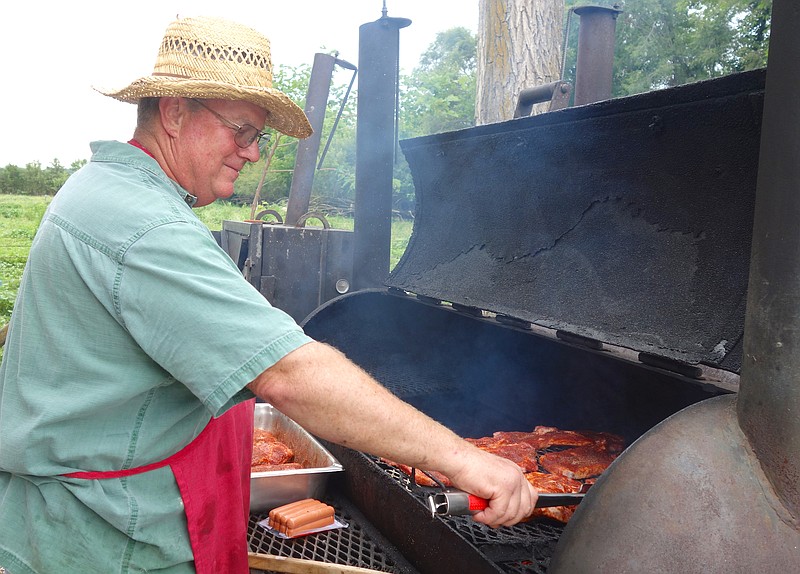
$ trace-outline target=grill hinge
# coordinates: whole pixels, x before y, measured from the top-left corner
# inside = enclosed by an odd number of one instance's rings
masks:
[[[480,317],[484,316],[483,310],[478,308],[459,304],[453,303],[452,304],[453,309],[457,311],[471,316]]]
[[[644,364],[673,372],[678,374],[700,380],[703,376],[703,369],[699,366],[645,352],[640,352],[638,356],[640,362]]]
[[[510,326],[525,330],[531,330],[533,325],[528,321],[505,315],[498,314],[494,317],[499,323]]]
[[[601,341],[580,335],[559,330],[556,330],[556,337],[562,341],[587,348],[594,350],[604,350],[604,345]]]

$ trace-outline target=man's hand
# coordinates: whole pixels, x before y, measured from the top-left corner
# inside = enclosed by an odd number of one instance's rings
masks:
[[[511,526],[529,517],[533,512],[538,495],[536,491],[526,479],[520,467],[513,462],[475,448],[471,448],[468,455],[464,457],[464,464],[458,472],[449,476],[455,486],[467,492],[486,499],[489,504],[487,508],[473,515],[474,520],[495,528],[501,526]]]

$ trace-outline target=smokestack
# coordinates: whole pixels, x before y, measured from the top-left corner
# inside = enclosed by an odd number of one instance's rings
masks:
[[[581,17],[580,22],[574,98],[574,105],[583,105],[611,98],[615,41],[615,30],[617,15],[623,11],[616,7],[611,8],[598,6],[584,6],[573,9]]]
[[[337,60],[334,56],[318,52],[315,56],[306,97],[305,112],[313,129],[312,135],[305,139],[299,140],[286,214],[286,225],[295,225],[301,216],[308,211],[323,127],[333,71]]]
[[[378,21],[364,24],[359,29],[359,78],[357,113],[354,242],[353,278],[355,290],[382,286],[389,273],[391,233],[392,189],[393,169],[396,136],[395,125],[399,69],[399,30],[411,24],[410,19],[386,17],[385,4],[383,15]]]

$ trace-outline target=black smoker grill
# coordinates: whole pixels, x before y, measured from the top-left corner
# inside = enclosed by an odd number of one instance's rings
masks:
[[[417,190],[417,217],[408,249],[382,289],[363,289],[332,300],[312,313],[303,324],[309,335],[338,347],[396,394],[464,436],[479,437],[500,430],[530,430],[537,425],[615,432],[632,442],[665,418],[701,400],[737,392],[742,347],[765,75],[761,70],[667,90],[401,142]],[[419,573],[545,572],[564,527],[547,519],[494,531],[462,518],[432,518],[424,501],[403,476],[368,455],[329,445],[347,470],[332,494],[353,505]],[[363,565],[386,571],[406,571],[368,562]]]

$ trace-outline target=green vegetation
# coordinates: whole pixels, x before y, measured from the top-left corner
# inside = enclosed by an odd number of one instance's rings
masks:
[[[566,0],[567,9],[589,4],[611,6],[622,3],[623,11],[617,19],[613,86],[611,95],[618,97],[671,87],[766,66],[771,17],[772,0],[637,0],[625,3],[618,0],[604,0],[595,3],[582,0]],[[579,17],[572,13],[566,63],[565,79],[574,83]]]
[[[52,198],[48,196],[16,196],[0,195],[0,327],[8,322],[13,306],[19,284],[35,232],[47,206]]]
[[[435,41],[421,57],[419,65],[410,76],[404,78],[401,95],[402,108],[401,121],[401,137],[405,138],[456,130],[474,126],[476,78],[477,37],[465,28],[454,28],[437,34]]]
[[[0,194],[51,196],[60,188],[69,176],[86,163],[86,160],[75,161],[68,169],[64,167],[55,159],[52,164],[46,168],[42,168],[40,162],[33,162],[22,168],[12,165],[8,165],[4,168],[0,168]]]

